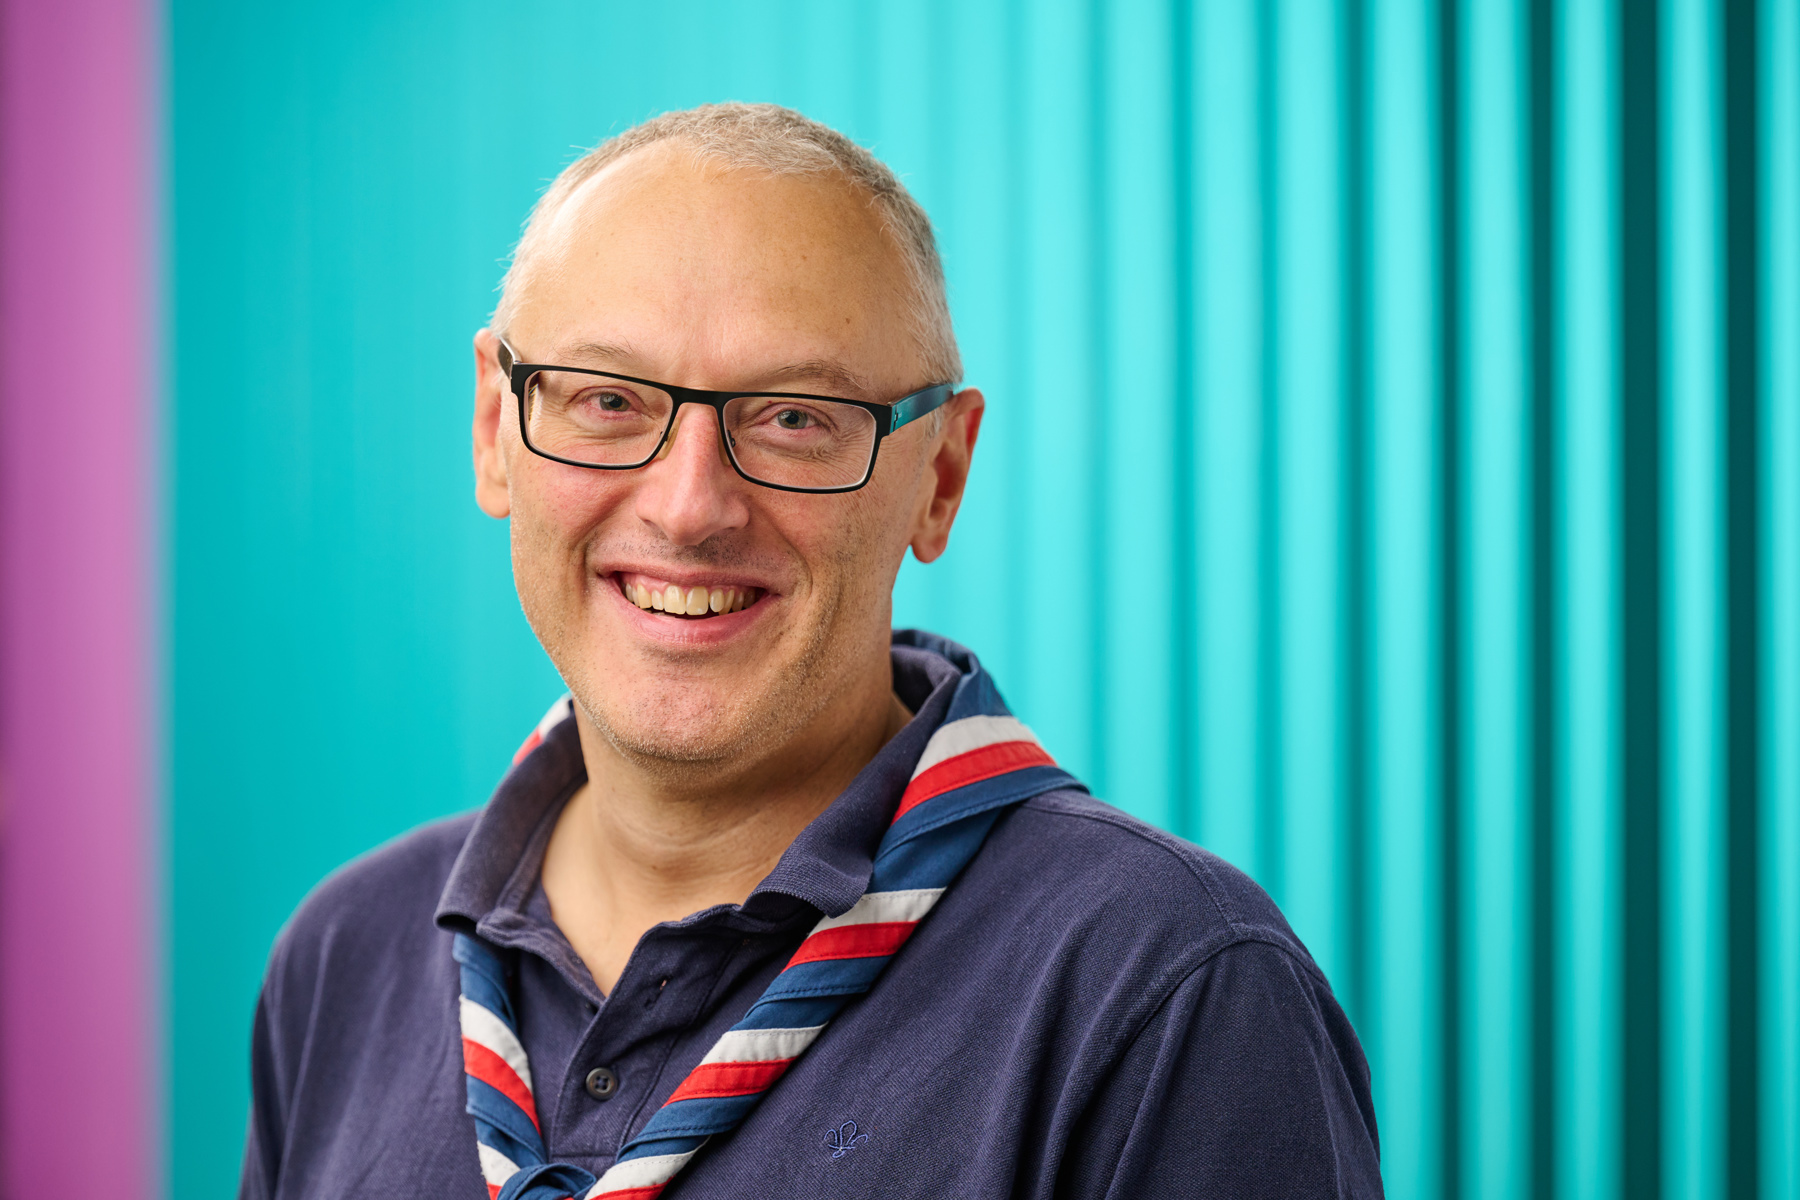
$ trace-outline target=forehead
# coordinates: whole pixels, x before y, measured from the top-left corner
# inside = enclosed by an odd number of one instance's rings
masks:
[[[754,382],[745,376],[777,362],[841,360],[876,386],[893,386],[916,373],[917,352],[908,317],[904,259],[864,193],[836,175],[783,175],[698,161],[678,143],[658,143],[621,158],[585,182],[545,221],[518,285],[511,331],[539,356],[566,347],[600,344],[621,347],[642,374],[680,369],[709,378],[661,378],[697,386],[735,386]]]

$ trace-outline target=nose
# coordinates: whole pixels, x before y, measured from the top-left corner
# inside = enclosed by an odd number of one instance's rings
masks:
[[[683,404],[679,409],[662,453],[644,469],[634,497],[635,514],[675,545],[697,546],[716,534],[744,527],[748,521],[748,504],[744,492],[746,485],[731,466],[722,443],[718,421],[712,411],[699,404]]]

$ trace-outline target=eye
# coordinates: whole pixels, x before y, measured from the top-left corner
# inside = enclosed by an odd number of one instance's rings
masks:
[[[774,418],[775,424],[785,430],[801,430],[813,427],[817,422],[813,414],[799,408],[786,408],[778,412]]]
[[[609,412],[620,413],[629,411],[631,407],[631,402],[629,397],[619,392],[609,390],[592,393],[591,400],[604,411]]]

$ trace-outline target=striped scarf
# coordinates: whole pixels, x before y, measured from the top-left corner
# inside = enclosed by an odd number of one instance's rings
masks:
[[[944,722],[930,738],[876,853],[868,890],[846,913],[821,920],[741,1021],[725,1032],[600,1178],[573,1165],[549,1163],[533,1099],[532,1077],[497,951],[473,936],[456,934],[454,954],[461,967],[461,1022],[469,1114],[473,1115],[481,1165],[492,1200],[652,1200],[712,1137],[733,1129],[851,999],[867,990],[976,852],[1002,809],[1044,792],[1082,786],[1055,763],[1026,727],[1013,718],[972,654],[932,638],[926,647],[950,657],[963,671]],[[545,720],[552,724],[567,714],[566,699]]]

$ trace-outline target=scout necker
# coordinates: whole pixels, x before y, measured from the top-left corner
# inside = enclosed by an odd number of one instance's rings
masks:
[[[841,135],[784,108],[729,104],[663,115],[604,144],[563,171],[531,215],[491,324],[474,337],[476,502],[510,526],[514,578],[525,615],[568,687],[482,810],[423,828],[335,873],[300,907],[274,948],[254,1028],[253,1108],[240,1195],[255,1198],[756,1200],[1376,1196],[1381,1188],[1368,1070],[1354,1034],[1318,968],[1263,891],[1222,861],[1092,798],[1011,715],[973,653],[934,635],[891,631],[891,589],[906,550],[928,563],[945,549],[971,467],[985,400],[965,387],[929,219],[887,168]],[[1034,421],[1129,422],[1132,399],[1073,379],[1065,391],[1033,397]]]

